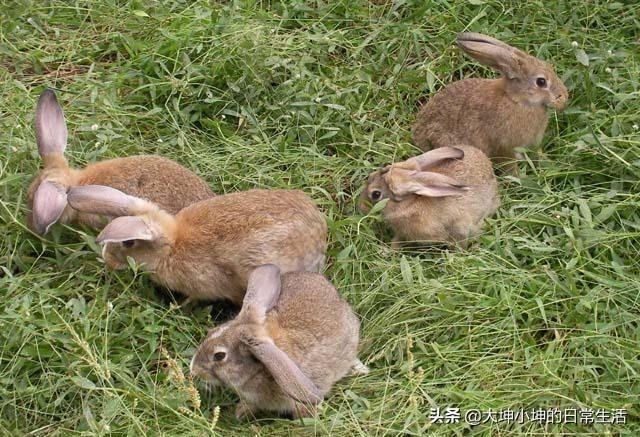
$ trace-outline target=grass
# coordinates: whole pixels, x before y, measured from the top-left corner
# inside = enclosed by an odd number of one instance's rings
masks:
[[[488,435],[586,433],[601,435],[638,435],[640,431],[640,193],[640,83],[640,7],[632,2],[580,1],[329,1],[54,1],[0,0],[0,345],[0,433],[7,435],[127,434],[320,435]],[[174,158],[203,176],[218,194],[256,187],[303,188],[325,212],[331,225],[327,273],[362,318],[362,359],[372,368],[369,376],[338,382],[316,421],[263,420],[244,424],[233,421],[234,395],[227,391],[200,392],[201,405],[182,374],[210,323],[207,307],[186,311],[160,298],[145,273],[106,271],[90,230],[56,227],[44,240],[30,233],[24,225],[26,188],[39,167],[32,124],[35,101],[45,86],[55,87],[68,118],[70,139],[67,155],[76,166],[100,159],[151,152]],[[553,117],[541,148],[527,152],[520,178],[500,177],[503,205],[480,238],[464,253],[433,248],[423,252],[391,251],[388,233],[377,214],[364,217],[356,212],[357,197],[368,173],[381,165],[417,154],[409,130],[421,100],[452,80],[468,76],[489,76],[493,73],[466,58],[452,45],[456,33],[467,29],[488,33],[554,62],[572,97],[570,109]],[[558,425],[534,423],[431,424],[431,407],[483,410],[554,408],[628,409],[627,425]]]

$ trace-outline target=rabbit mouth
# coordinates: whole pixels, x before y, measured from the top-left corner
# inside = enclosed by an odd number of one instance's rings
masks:
[[[216,388],[221,386],[222,385],[219,380],[211,381],[213,380],[204,379],[200,379],[201,383],[198,386],[205,389],[208,393],[212,391]]]
[[[214,386],[218,386],[222,385],[222,380],[218,377],[216,372],[213,366],[209,366],[208,368],[202,368],[202,372],[200,372],[200,376],[206,381],[208,385]]]
[[[567,106],[567,100],[563,98],[559,98],[552,102],[549,106],[559,111],[563,111]]]
[[[217,377],[213,375],[213,371],[210,371],[204,379],[207,385],[212,387],[216,387],[222,385],[222,382]]]
[[[212,387],[221,386],[222,382],[216,375],[214,370],[210,368],[211,369],[204,369],[195,365],[191,371],[191,375],[196,377],[204,382],[207,387]]]

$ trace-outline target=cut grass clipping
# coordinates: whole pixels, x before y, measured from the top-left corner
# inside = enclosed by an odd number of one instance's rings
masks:
[[[534,433],[640,434],[640,268],[640,114],[639,6],[636,2],[556,1],[539,2],[461,1],[190,1],[140,2],[114,1],[42,2],[0,2],[0,288],[0,434],[66,435],[70,434],[187,435],[309,435],[500,435]],[[188,379],[188,361],[211,324],[208,308],[183,309],[157,292],[146,274],[134,269],[106,272],[91,230],[57,226],[42,240],[25,229],[25,189],[40,166],[31,122],[37,97],[46,86],[55,87],[68,119],[70,139],[67,155],[74,166],[106,158],[147,153],[172,157],[205,178],[218,194],[253,188],[301,188],[317,202],[329,219],[331,235],[326,273],[362,319],[361,357],[371,368],[370,375],[339,381],[315,420],[266,419],[241,424],[232,419],[236,396],[228,390],[207,390]],[[568,111],[554,115],[540,149],[527,150],[517,178],[500,176],[503,206],[468,250],[391,251],[379,211],[365,217],[356,212],[357,198],[367,175],[380,166],[419,153],[410,143],[410,127],[421,102],[450,81],[469,76],[490,77],[494,73],[465,57],[453,44],[456,33],[467,30],[487,33],[554,63],[572,96]],[[464,412],[551,409],[627,410],[626,424],[555,424],[540,420],[465,423]],[[456,423],[437,423],[432,412],[458,407],[463,417]]]

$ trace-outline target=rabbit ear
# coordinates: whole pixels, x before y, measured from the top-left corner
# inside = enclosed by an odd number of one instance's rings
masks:
[[[498,40],[482,34],[469,32],[470,33],[462,33],[457,36],[457,45],[470,56],[478,61],[503,73],[507,78],[512,79],[522,75],[522,69],[523,57],[530,57],[521,51]]]
[[[67,127],[62,109],[58,103],[54,91],[47,89],[41,94],[36,108],[35,119],[35,130],[39,153],[42,158],[53,155],[62,155],[66,147],[67,141]]]
[[[143,240],[147,241],[156,239],[158,235],[141,217],[131,216],[123,216],[112,220],[100,233],[96,239],[96,243],[101,243],[120,242],[130,240]]]
[[[72,208],[84,212],[105,215],[116,216],[133,215],[142,213],[149,209],[150,203],[138,198],[126,194],[116,189],[107,186],[93,185],[80,186],[72,187],[67,194],[68,201]]]
[[[403,162],[395,164],[393,165],[399,168],[422,171],[439,164],[444,161],[451,159],[460,159],[464,158],[464,150],[454,147],[447,146],[434,149],[430,151],[409,159]]]
[[[51,225],[57,222],[67,205],[67,196],[65,188],[55,183],[48,181],[43,181],[38,187],[34,195],[32,204],[33,224],[37,233],[43,235],[47,233]]]
[[[276,305],[279,298],[281,286],[280,269],[278,266],[271,264],[266,264],[255,268],[249,276],[247,289],[239,317],[245,318],[254,323],[263,323],[267,312]]]
[[[318,404],[323,398],[317,387],[302,371],[298,366],[287,354],[274,344],[270,338],[254,337],[250,337],[243,340],[257,359],[263,363],[283,392],[295,400],[302,403],[309,404]]]
[[[431,172],[412,171],[403,169],[392,169],[385,177],[391,191],[396,197],[400,198],[409,194],[414,194],[429,197],[444,197],[464,194],[470,188],[460,183],[457,180],[439,173]]]
[[[466,41],[472,41],[481,42],[494,45],[508,49],[513,49],[513,47],[495,38],[491,37],[487,35],[476,32],[464,32],[457,35],[457,42]]]

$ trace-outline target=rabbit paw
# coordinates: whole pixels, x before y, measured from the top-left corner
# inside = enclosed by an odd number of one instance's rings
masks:
[[[369,369],[360,359],[356,359],[348,373],[348,375],[355,376],[367,375],[369,373]]]

